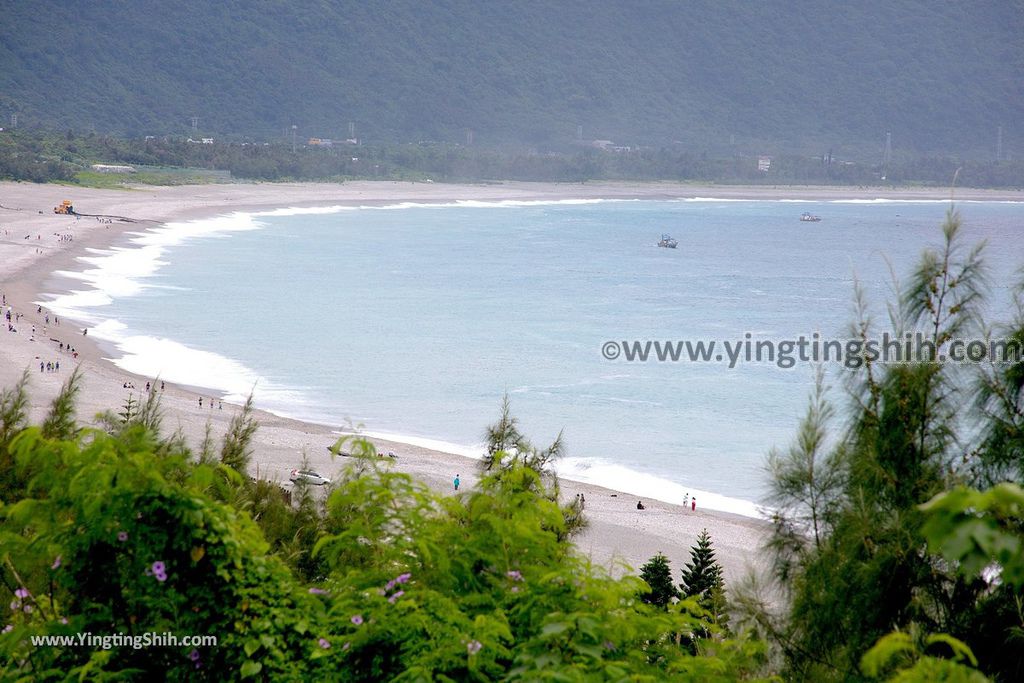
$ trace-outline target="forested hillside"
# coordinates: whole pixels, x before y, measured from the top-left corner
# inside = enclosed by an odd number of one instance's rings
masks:
[[[350,121],[361,139],[388,143],[420,140],[465,141],[470,129],[475,146],[513,145],[555,150],[572,145],[580,125],[583,139],[608,139],[622,145],[671,146],[713,153],[841,153],[880,157],[890,129],[894,154],[960,154],[993,159],[1002,125],[1004,157],[1024,155],[1024,4],[1020,0],[944,3],[910,0],[833,3],[766,1],[577,0],[500,2],[465,0],[340,0],[318,3],[291,3],[278,0],[177,1],[9,0],[0,7],[0,116],[4,126],[17,113],[20,126],[43,126],[128,135],[190,133],[190,117],[199,117],[199,134],[278,139],[295,124],[298,137],[348,137]]]

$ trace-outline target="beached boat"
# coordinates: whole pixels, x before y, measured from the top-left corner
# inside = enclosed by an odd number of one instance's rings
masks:
[[[819,216],[806,212],[800,215],[800,220],[804,222],[819,222],[823,219]]]
[[[677,248],[678,242],[669,235],[667,234],[662,234],[661,238],[657,246],[667,248],[671,248],[673,249]]]

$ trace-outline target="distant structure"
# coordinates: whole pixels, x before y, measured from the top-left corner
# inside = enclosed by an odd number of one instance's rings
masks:
[[[123,165],[94,164],[89,167],[95,171],[100,173],[117,174],[135,173],[136,169],[133,166]]]
[[[198,129],[198,125],[199,117],[193,115],[190,119],[191,123],[191,127],[194,132]]]
[[[355,139],[355,123],[350,121],[348,124],[348,135],[349,139]]]
[[[997,130],[996,161],[997,162],[1002,161],[1002,154],[1003,132],[1003,127],[1000,125]]]
[[[474,139],[474,131],[471,129],[466,129],[466,146],[472,146]]]
[[[577,126],[576,137],[577,141],[582,141],[583,137],[583,128],[582,124]]]
[[[883,158],[883,165],[887,168],[891,161],[892,153],[892,140],[891,131],[886,131],[886,140],[884,153]]]
[[[16,113],[12,113],[11,116],[11,127],[13,128],[17,128],[18,120],[18,116]]]
[[[771,157],[762,155],[758,157],[758,163],[757,167],[759,172],[768,172],[771,166]]]
[[[334,143],[332,139],[324,138],[309,138],[307,144],[310,146],[314,146],[331,147]]]
[[[297,125],[292,124],[291,128],[292,134],[292,152],[294,153],[296,150],[296,139]]]

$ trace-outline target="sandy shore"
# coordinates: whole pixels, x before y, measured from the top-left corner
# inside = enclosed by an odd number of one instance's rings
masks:
[[[111,350],[99,348],[70,320],[49,323],[34,303],[45,293],[67,291],[76,283],[54,273],[80,268],[75,260],[90,249],[106,249],[134,233],[167,221],[286,206],[359,205],[406,202],[483,201],[606,198],[626,198],[831,199],[854,198],[948,199],[949,191],[811,187],[807,188],[705,187],[664,183],[640,184],[554,184],[510,183],[460,186],[427,183],[357,182],[342,184],[244,184],[104,190],[0,182],[0,289],[13,313],[22,315],[15,323],[16,332],[0,333],[0,387],[11,387],[26,367],[31,371],[32,418],[40,417],[74,366],[80,366],[86,376],[78,412],[86,423],[101,410],[118,408],[133,391],[123,386],[131,381],[140,395],[148,378],[131,377],[105,359]],[[578,547],[600,565],[616,566],[623,561],[636,568],[660,550],[668,556],[677,570],[688,560],[688,550],[703,527],[710,531],[729,582],[761,563],[758,557],[767,524],[737,515],[704,510],[690,511],[676,505],[645,499],[646,510],[637,511],[635,496],[576,482],[564,481],[564,495],[585,494],[590,529],[578,539]],[[325,447],[337,438],[330,427],[260,413],[253,461],[260,477],[276,479],[288,486],[288,472],[299,465],[305,452],[312,465],[329,476],[345,464],[331,459]],[[440,491],[451,492],[453,475],[460,474],[465,489],[475,485],[476,462],[467,457],[374,438],[378,449],[398,454],[392,465]],[[198,445],[208,419],[219,436],[238,407],[226,403],[211,410],[209,396],[195,389],[167,384],[164,394],[165,430],[181,427],[191,443]],[[1024,193],[959,189],[957,199],[1024,201]],[[107,218],[60,216],[51,210],[64,199],[72,199],[78,212]],[[60,363],[60,372],[40,372],[40,362]],[[61,343],[75,348],[77,358],[60,347]],[[481,415],[481,431],[491,416]],[[207,397],[200,408],[199,396]]]

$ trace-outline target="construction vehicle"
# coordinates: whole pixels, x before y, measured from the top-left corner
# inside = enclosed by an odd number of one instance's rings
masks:
[[[54,207],[54,213],[57,214],[70,215],[74,215],[75,213],[71,200],[63,200],[60,205]]]

